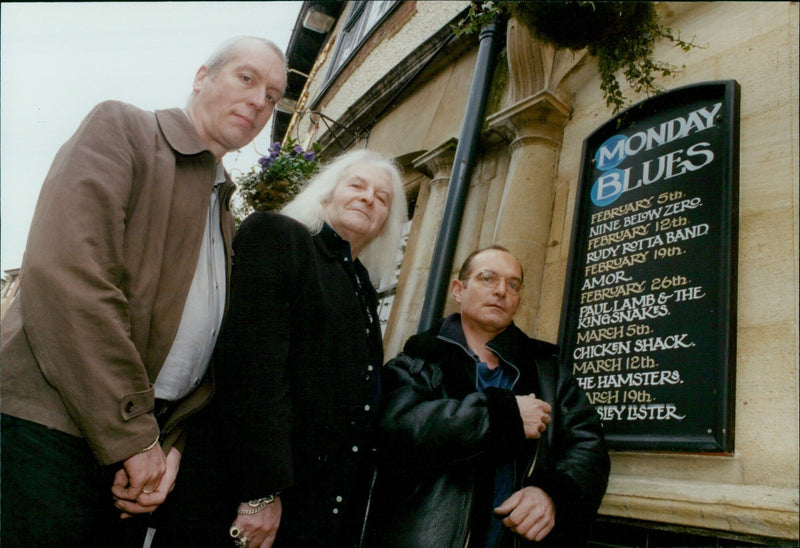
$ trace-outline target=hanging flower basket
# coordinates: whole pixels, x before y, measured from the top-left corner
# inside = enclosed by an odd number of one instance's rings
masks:
[[[319,162],[316,157],[321,148],[315,143],[308,152],[297,144],[296,140],[289,138],[283,146],[278,141],[273,144],[268,154],[259,158],[258,164],[235,180],[247,208],[257,211],[278,211],[300,191],[306,181],[319,170]]]
[[[593,2],[566,1],[562,2],[508,2],[508,13],[523,24],[538,38],[559,47],[575,50],[600,46],[615,37],[644,23],[653,9],[652,4],[645,2]]]
[[[626,104],[616,73],[621,73],[634,93],[644,92],[649,95],[662,91],[657,82],[657,78],[670,76],[676,67],[653,59],[654,43],[660,39],[666,39],[686,51],[697,45],[683,40],[670,29],[661,25],[654,4],[650,2],[530,1],[521,2],[499,1],[472,2],[468,15],[454,26],[454,32],[470,34],[495,17],[512,17],[528,28],[535,37],[558,48],[577,50],[587,49],[588,53],[596,58],[606,104],[612,107],[616,115]]]

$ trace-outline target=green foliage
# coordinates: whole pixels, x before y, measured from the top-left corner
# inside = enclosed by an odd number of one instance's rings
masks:
[[[686,42],[675,36],[672,30],[659,24],[657,18],[657,13],[652,4],[646,3],[638,24],[635,28],[635,32],[618,32],[602,43],[589,45],[589,53],[596,57],[601,78],[601,86],[608,106],[613,107],[615,114],[624,107],[626,103],[615,74],[621,72],[629,86],[636,94],[643,93],[649,96],[664,91],[657,83],[657,78],[665,78],[671,76],[676,68],[670,64],[652,59],[654,44],[658,39],[668,39],[686,52],[695,45],[691,42]]]
[[[235,180],[244,203],[237,212],[237,216],[244,216],[251,211],[276,211],[293,198],[302,188],[305,182],[319,170],[319,162],[316,157],[322,148],[315,142],[310,151],[303,150],[294,139],[288,138],[283,146],[277,141],[273,144],[268,155],[259,158],[258,164]]]
[[[586,48],[589,54],[596,57],[601,81],[601,86],[607,105],[613,108],[615,114],[627,105],[617,76],[620,72],[632,91],[649,95],[663,91],[656,80],[672,75],[676,67],[653,59],[654,43],[660,39],[666,39],[685,51],[697,46],[692,41],[686,42],[671,29],[663,26],[658,22],[658,15],[652,2],[624,2],[552,1],[518,2],[508,1],[490,2],[472,2],[467,16],[452,27],[456,34],[470,34],[495,17],[514,17],[529,29],[535,37],[556,47],[577,50]]]
[[[452,25],[452,29],[457,36],[464,35],[468,35],[479,31],[484,26],[496,19],[505,16],[505,11],[501,2],[491,1],[480,2],[472,1],[467,15],[456,23]]]
[[[508,84],[509,78],[509,72],[506,52],[502,51],[499,55],[492,76],[489,95],[487,99],[486,112],[487,116],[500,111],[502,107],[502,96]]]

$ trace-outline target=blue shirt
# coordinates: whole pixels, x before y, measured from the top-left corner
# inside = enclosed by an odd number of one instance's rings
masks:
[[[476,391],[482,392],[491,387],[502,389],[512,390],[520,374],[516,368],[499,357],[499,365],[491,370],[486,363],[481,361],[477,354],[468,347],[461,327],[460,322],[444,322],[439,337],[459,345],[472,357],[476,364]],[[514,493],[514,478],[513,459],[509,456],[508,461],[499,464],[495,472],[494,493],[486,544],[487,548],[493,548],[498,540],[505,526],[502,523],[502,518],[495,515],[493,509],[499,506]]]
[[[500,359],[500,365],[494,369],[490,369],[486,363],[479,361],[476,366],[476,375],[478,390],[482,392],[489,387],[511,390],[516,379],[516,373],[511,367],[505,366]],[[513,494],[514,489],[513,472],[513,460],[498,465],[495,474],[494,496],[492,508],[498,507]],[[490,548],[494,546],[504,527],[502,520],[492,511],[489,527],[486,546]]]

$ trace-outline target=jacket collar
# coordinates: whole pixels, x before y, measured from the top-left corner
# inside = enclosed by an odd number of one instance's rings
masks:
[[[209,150],[203,142],[194,127],[188,115],[183,109],[177,108],[159,110],[155,113],[160,127],[167,141],[172,148],[183,155],[189,156],[198,154]]]
[[[328,224],[324,223],[319,233],[314,236],[314,242],[321,254],[329,260],[335,260],[341,263],[347,263],[352,264],[355,272],[363,282],[372,285],[369,273],[359,259],[352,260],[351,248],[349,242],[343,238]]]
[[[508,327],[489,342],[487,346],[499,356],[510,363],[520,365],[533,358],[538,359],[545,359],[557,357],[559,350],[558,346],[544,341],[534,339],[528,336],[512,322]]]
[[[340,260],[352,260],[350,244],[345,240],[328,224],[325,222],[320,230],[318,239],[322,250],[329,258],[336,258]]]
[[[444,319],[438,331],[437,338],[451,342],[453,342],[468,349],[468,344],[461,325],[460,314],[456,313]]]
[[[192,156],[207,152],[216,161],[213,155],[201,139],[185,110],[178,108],[170,108],[172,109],[156,110],[155,115],[160,128],[166,140],[172,149],[184,156]],[[229,211],[231,196],[236,188],[226,169],[225,174],[225,181],[220,188],[220,201]]]
[[[531,358],[549,358],[558,354],[558,346],[530,338],[512,322],[508,327],[486,345],[504,360],[516,366],[524,363]],[[411,337],[407,342],[403,351],[411,355],[417,355],[432,350],[431,346],[437,346],[435,343],[437,339],[448,339],[454,342],[467,346],[461,325],[461,315],[456,313],[440,321],[427,332]]]
[[[485,345],[504,361],[516,367],[520,365],[522,359],[526,354],[525,349],[530,339],[512,323]],[[458,312],[444,319],[439,330],[437,338],[463,346],[470,355],[475,353],[469,349],[461,323],[461,316]]]

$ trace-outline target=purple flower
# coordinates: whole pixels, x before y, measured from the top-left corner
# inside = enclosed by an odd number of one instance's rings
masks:
[[[281,143],[276,141],[276,142],[273,143],[272,148],[273,151],[279,152],[281,148]]]
[[[272,151],[270,154],[269,158],[274,161],[280,154],[280,152],[278,151]]]
[[[262,166],[262,170],[266,171],[272,164],[273,162],[273,158],[269,157],[263,157],[259,158],[258,163]]]
[[[302,155],[305,160],[310,162],[314,160],[315,158],[315,153],[312,151],[308,151],[310,152],[306,152]]]

